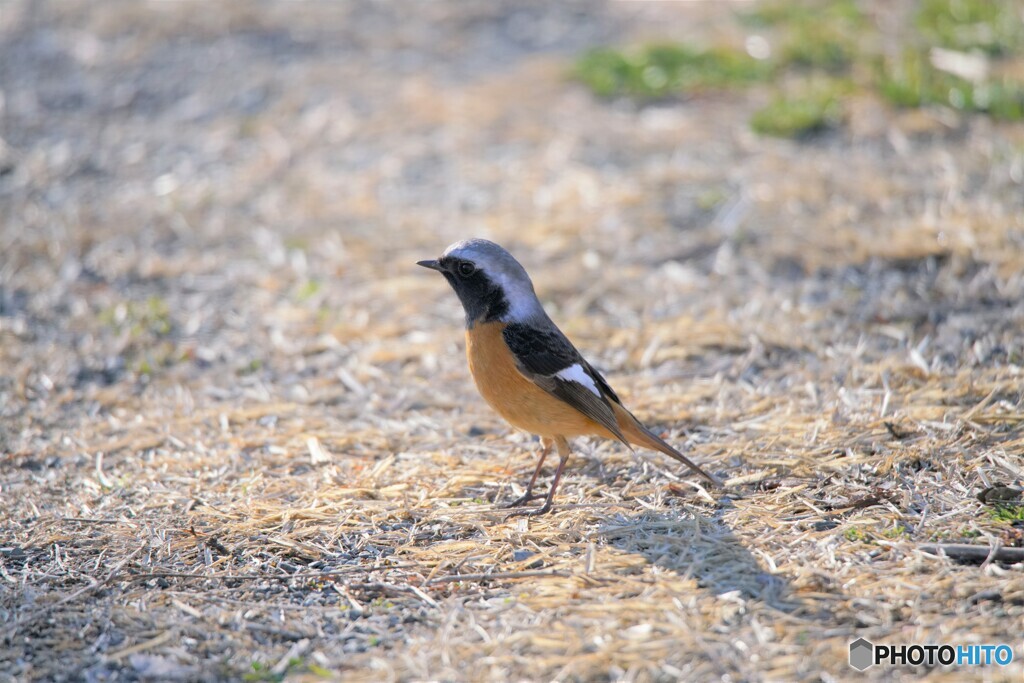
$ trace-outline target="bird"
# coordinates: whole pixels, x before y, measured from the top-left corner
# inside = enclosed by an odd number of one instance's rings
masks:
[[[639,446],[658,451],[680,462],[717,487],[723,484],[646,427],[629,411],[603,376],[587,361],[544,311],[527,271],[505,248],[486,239],[469,239],[450,244],[438,259],[418,261],[418,265],[441,273],[451,286],[464,307],[466,352],[470,372],[483,399],[512,426],[540,437],[540,460],[522,496],[508,504],[507,508],[521,508],[531,501],[544,497],[543,505],[512,512],[508,517],[544,515],[552,510],[554,497],[571,453],[568,439],[581,436],[596,436],[619,441],[628,447]],[[532,492],[540,471],[553,447],[558,451],[559,462],[546,495]]]

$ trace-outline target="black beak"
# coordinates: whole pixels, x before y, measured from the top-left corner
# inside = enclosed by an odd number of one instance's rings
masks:
[[[434,270],[441,272],[444,270],[437,260],[425,260],[417,262],[417,265]]]

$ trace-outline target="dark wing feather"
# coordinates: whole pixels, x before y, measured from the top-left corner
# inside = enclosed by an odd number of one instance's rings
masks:
[[[556,329],[539,329],[533,326],[517,323],[508,323],[503,330],[503,338],[519,364],[532,375],[553,375],[577,363],[585,363],[580,354],[566,338]]]
[[[606,428],[624,443],[628,443],[622,434],[609,401],[619,402],[618,397],[599,373],[584,359],[563,334],[555,328],[543,330],[535,327],[512,322],[503,329],[503,336],[516,361],[517,368],[525,376],[550,394],[567,403]],[[594,382],[602,395],[597,394],[582,384],[556,376],[559,372],[578,364]]]

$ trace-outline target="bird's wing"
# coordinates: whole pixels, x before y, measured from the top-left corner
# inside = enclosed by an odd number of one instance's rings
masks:
[[[604,379],[580,354],[571,343],[557,328],[551,327],[546,329],[520,323],[510,323],[503,329],[503,337],[513,355],[518,370],[526,377],[553,396],[565,402],[610,431],[617,438],[628,445],[616,419],[612,403],[620,404],[618,397]]]

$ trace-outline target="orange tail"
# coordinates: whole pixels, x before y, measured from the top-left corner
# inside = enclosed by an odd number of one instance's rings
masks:
[[[620,405],[613,403],[613,409],[621,431],[630,444],[644,447],[661,452],[683,464],[716,486],[723,486],[722,482],[702,469],[685,456],[641,424],[630,412]]]

